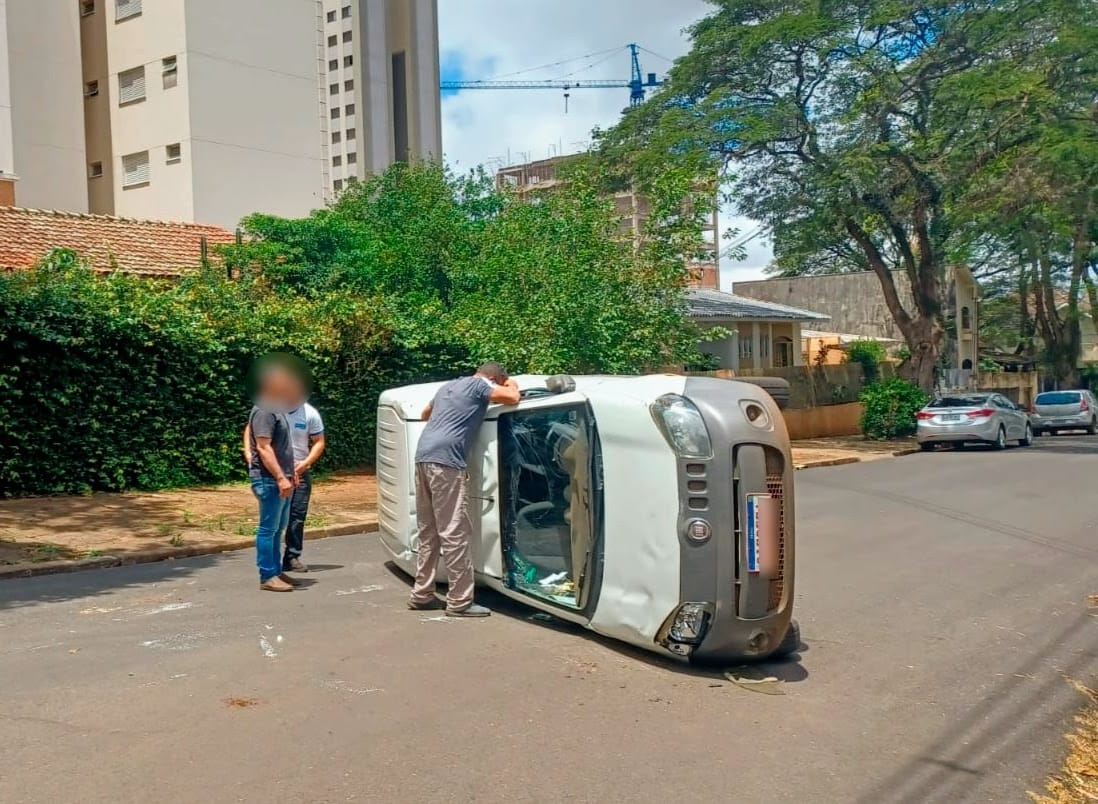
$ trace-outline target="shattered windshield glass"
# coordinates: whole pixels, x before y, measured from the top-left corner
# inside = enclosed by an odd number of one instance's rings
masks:
[[[508,587],[577,610],[586,604],[594,546],[592,499],[592,469],[596,466],[592,450],[593,427],[585,406],[573,406],[514,412],[500,418],[501,482],[503,493],[504,554]]]

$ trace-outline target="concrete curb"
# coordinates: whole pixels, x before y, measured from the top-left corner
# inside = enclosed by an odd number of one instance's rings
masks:
[[[254,539],[241,539],[218,544],[175,547],[159,547],[112,556],[108,555],[82,559],[49,561],[0,566],[0,581],[13,578],[25,578],[70,573],[84,570],[108,568],[211,555],[254,548]],[[363,522],[354,524],[336,525],[308,530],[305,537],[307,541],[334,537],[367,533],[376,527],[376,523]]]
[[[813,461],[797,464],[795,464],[794,469],[799,471],[805,469],[829,467],[865,462],[867,459],[863,457],[848,457],[827,460]],[[918,447],[913,447],[894,451],[890,453],[882,453],[886,457],[901,457],[918,453],[921,451]],[[882,459],[878,457],[877,460]]]

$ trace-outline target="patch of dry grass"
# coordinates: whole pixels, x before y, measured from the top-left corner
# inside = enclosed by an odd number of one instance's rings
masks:
[[[1048,779],[1045,795],[1030,793],[1031,798],[1039,804],[1087,804],[1098,801],[1098,691],[1074,681],[1075,688],[1088,699],[1086,707],[1075,719],[1076,726],[1075,731],[1065,736],[1071,748],[1060,772]]]

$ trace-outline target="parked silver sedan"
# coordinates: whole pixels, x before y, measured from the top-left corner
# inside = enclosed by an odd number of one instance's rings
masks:
[[[990,444],[999,449],[1004,449],[1009,441],[1016,441],[1022,446],[1029,446],[1033,440],[1034,429],[1028,413],[1000,394],[976,393],[944,396],[933,401],[917,413],[917,440],[922,450],[930,450],[939,444],[972,442]]]
[[[1089,390],[1071,390],[1040,393],[1036,398],[1033,410],[1032,419],[1033,428],[1036,434],[1053,433],[1065,430],[1083,430],[1092,435],[1098,432],[1098,401]]]

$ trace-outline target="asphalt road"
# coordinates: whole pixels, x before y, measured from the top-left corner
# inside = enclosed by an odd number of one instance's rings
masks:
[[[528,802],[1021,802],[1060,761],[1063,735],[1080,700],[1065,680],[1098,673],[1098,622],[1085,597],[1098,591],[1098,438],[1041,439],[1033,450],[945,452],[800,473],[797,478],[799,542],[797,604],[807,647],[798,660],[769,666],[784,681],[782,696],[762,695],[573,629],[528,620],[527,612],[485,595],[500,611],[487,621],[445,621],[403,609],[407,582],[386,569],[372,537],[350,537],[309,544],[312,587],[289,595],[260,594],[250,553],[0,583],[0,797],[1,802]]]

